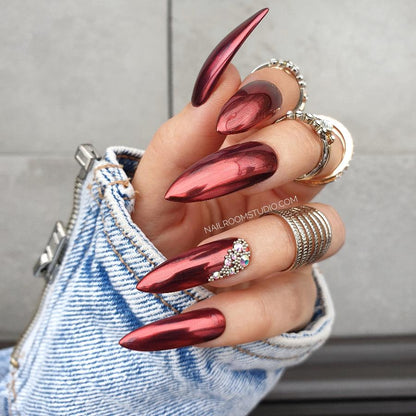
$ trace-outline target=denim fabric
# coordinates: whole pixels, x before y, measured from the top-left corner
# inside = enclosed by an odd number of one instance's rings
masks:
[[[174,293],[159,295],[140,292],[135,289],[136,281],[142,277],[165,259],[129,217],[134,207],[134,191],[129,181],[143,151],[118,147],[107,149],[106,157],[94,165],[83,186],[80,214],[71,237],[63,262],[58,273],[48,286],[47,293],[35,325],[23,344],[18,357],[19,369],[8,365],[10,350],[0,351],[0,415],[48,415],[167,415],[224,416],[245,415],[271,390],[281,375],[284,367],[299,363],[324,342],[329,334],[333,319],[332,303],[323,278],[315,268],[314,272],[319,294],[313,319],[302,332],[284,334],[267,340],[231,347],[205,349],[193,347],[157,352],[138,352],[121,348],[118,343],[120,338],[135,328],[179,312],[199,300],[209,297],[213,294],[202,287]]]

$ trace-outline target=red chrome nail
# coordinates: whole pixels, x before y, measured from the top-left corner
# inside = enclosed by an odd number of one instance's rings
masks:
[[[219,310],[212,308],[204,308],[169,317],[144,326],[133,331],[122,338],[119,342],[121,346],[129,349],[141,351],[154,351],[178,348],[201,343],[214,339],[221,335],[225,329],[225,317]]]
[[[136,286],[138,290],[155,293],[162,293],[176,291],[192,287],[234,275],[238,273],[248,266],[251,254],[247,243],[244,239],[228,238],[204,244],[166,261],[147,274]]]
[[[205,157],[191,166],[181,175],[176,179],[165,194],[165,199],[172,201],[187,202],[202,201],[222,196],[253,185],[270,177],[276,171],[278,164],[277,157],[271,147],[265,144],[252,141],[230,146]]]
[[[268,12],[269,8],[264,8],[242,23],[231,32],[218,44],[207,58],[200,71],[195,84],[192,96],[192,105],[196,107],[201,105],[208,99],[218,80],[229,63],[245,40]]]
[[[156,293],[172,292],[188,288],[207,283],[210,275],[216,271],[220,270],[224,262],[224,258],[233,245],[235,238],[229,238],[215,241],[193,248],[177,256],[166,261],[158,266],[145,276],[136,286],[138,290]]]
[[[260,122],[272,116],[282,106],[282,95],[279,89],[273,83],[263,80],[257,80],[243,86],[224,106],[221,111],[217,124],[217,131],[223,134],[231,134],[245,132]]]

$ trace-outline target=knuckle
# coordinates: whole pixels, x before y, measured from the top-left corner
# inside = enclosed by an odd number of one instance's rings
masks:
[[[172,118],[161,125],[157,131],[155,135],[155,140],[150,143],[160,143],[160,147],[163,148],[173,140],[177,134],[176,128],[176,124]]]
[[[293,129],[298,139],[302,144],[303,149],[306,155],[313,155],[316,160],[316,164],[318,162],[320,157],[321,151],[321,143],[319,138],[312,128],[306,124],[302,122],[293,121]]]
[[[257,329],[260,337],[264,337],[264,334],[269,334],[272,327],[272,313],[270,303],[264,293],[261,293],[260,291],[256,291],[253,293],[254,299],[253,303],[255,311],[253,311],[258,320],[258,325]]]
[[[289,327],[294,328],[298,326],[302,322],[304,318],[305,300],[302,292],[297,285],[293,284],[289,284],[287,288],[287,294],[286,294],[288,301],[287,311],[287,315]]]
[[[289,331],[299,330],[305,327],[312,317],[317,293],[317,288],[310,272],[307,276],[299,274],[295,278],[294,275],[286,287],[287,291],[285,295],[287,302],[286,308],[287,312],[287,320],[286,325]]]
[[[337,211],[333,206],[329,205],[320,204],[319,209],[323,208],[324,213],[327,217],[331,225],[332,231],[334,236],[331,248],[330,247],[331,254],[335,254],[338,250],[339,251],[345,242],[346,234],[345,224]]]

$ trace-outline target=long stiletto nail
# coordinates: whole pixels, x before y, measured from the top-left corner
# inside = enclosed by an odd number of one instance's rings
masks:
[[[195,84],[192,96],[192,105],[196,107],[201,105],[208,99],[218,80],[229,63],[245,40],[268,12],[269,8],[264,8],[242,23],[231,32],[218,44],[207,58],[200,71]]]
[[[252,141],[230,146],[205,157],[191,166],[173,182],[165,195],[165,199],[172,201],[187,202],[202,201],[222,196],[253,185],[270,177],[276,171],[278,164],[277,157],[271,147],[265,144]]]
[[[282,106],[282,95],[279,89],[273,83],[263,80],[257,80],[245,85],[233,95],[223,107],[220,113],[217,123],[217,131],[223,134],[231,134],[245,132],[260,122],[272,116]]]
[[[251,252],[247,243],[244,239],[238,238],[228,238],[204,244],[166,261],[157,267],[144,277],[137,285],[137,289],[146,292],[160,293],[176,291],[188,288],[232,276],[240,272],[247,267],[250,261]]]
[[[141,351],[154,351],[178,348],[201,343],[217,338],[224,332],[226,324],[224,315],[219,310],[212,308],[204,308],[169,317],[141,327],[123,337],[119,342],[121,346],[129,349]]]

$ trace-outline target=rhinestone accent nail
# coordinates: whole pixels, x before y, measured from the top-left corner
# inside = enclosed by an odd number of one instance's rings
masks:
[[[233,242],[233,246],[224,257],[224,265],[220,270],[216,271],[209,276],[208,281],[210,282],[222,279],[226,277],[234,275],[246,268],[249,265],[251,253],[247,242],[243,239],[240,238]]]

